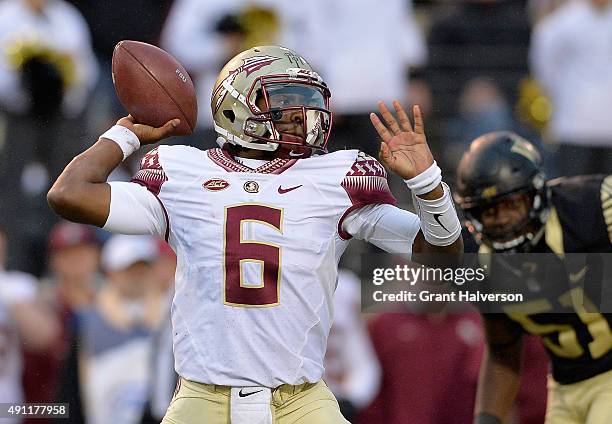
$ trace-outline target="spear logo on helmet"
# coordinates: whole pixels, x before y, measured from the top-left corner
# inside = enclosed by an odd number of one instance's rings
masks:
[[[245,71],[247,77],[252,73],[257,71],[266,66],[267,66],[280,59],[280,58],[267,55],[263,55],[261,56],[256,56],[244,59],[242,65],[235,69],[230,71],[227,77],[219,85],[216,93],[215,91],[214,96],[218,95],[216,104],[215,105],[215,113],[217,112],[224,98],[234,81],[237,75]]]

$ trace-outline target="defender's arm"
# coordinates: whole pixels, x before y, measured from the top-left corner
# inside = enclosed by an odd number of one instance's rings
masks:
[[[481,367],[477,393],[474,424],[501,424],[510,411],[519,389],[521,380],[522,338],[521,330],[505,315],[483,315],[487,344]]]

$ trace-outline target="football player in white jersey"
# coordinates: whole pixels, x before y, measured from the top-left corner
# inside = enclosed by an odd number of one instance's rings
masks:
[[[166,238],[177,254],[176,290],[172,310],[175,367],[180,377],[179,386],[163,422],[174,423],[344,423],[336,401],[321,379],[327,339],[332,320],[332,297],[336,286],[338,260],[352,237],[364,239],[391,253],[438,252],[459,256],[463,249],[459,223],[449,192],[427,144],[420,110],[414,107],[414,129],[399,102],[394,102],[397,120],[382,102],[378,106],[383,119],[372,113],[371,120],[382,139],[380,155],[384,165],[403,178],[412,192],[419,216],[397,208],[388,187],[385,168],[375,159],[355,150],[325,152],[332,122],[328,87],[302,56],[284,47],[266,46],[252,48],[236,56],[221,71],[212,96],[212,111],[221,148],[204,151],[189,146],[161,146],[146,154],[133,181],[105,183],[110,172],[141,145],[155,143],[173,134],[177,119],[157,129],[135,123],[131,117],[122,118],[89,149],[74,159],[66,168],[47,195],[54,211],[71,220],[97,225],[113,232],[132,234],[156,234]]]

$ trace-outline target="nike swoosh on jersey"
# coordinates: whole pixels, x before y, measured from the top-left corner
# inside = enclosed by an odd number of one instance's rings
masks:
[[[283,189],[280,185],[278,188],[278,192],[279,194],[283,194],[287,193],[291,191],[299,188],[303,186],[302,185],[298,185],[298,186],[291,187],[286,189]]]
[[[238,394],[240,398],[241,397],[245,397],[258,393],[262,392],[264,390],[260,390],[247,393],[243,393],[243,389],[241,389]]]
[[[448,232],[450,233],[450,232],[444,225],[440,220],[440,216],[443,214],[433,214],[434,218],[438,224]]]

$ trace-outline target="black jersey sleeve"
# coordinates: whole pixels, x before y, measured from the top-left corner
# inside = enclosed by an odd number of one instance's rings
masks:
[[[589,252],[612,252],[612,176],[598,175],[567,177],[557,179],[548,183],[551,195],[551,205],[555,210],[560,222],[563,232],[563,244],[565,253],[578,252],[582,253]]]

